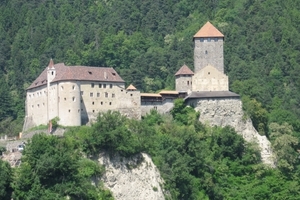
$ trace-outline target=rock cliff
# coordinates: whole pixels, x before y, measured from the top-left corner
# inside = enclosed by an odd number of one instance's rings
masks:
[[[200,112],[200,118],[199,120],[203,123],[207,123],[211,125],[215,125],[224,127],[225,126],[230,126],[234,128],[237,133],[241,134],[246,141],[251,142],[257,142],[260,148],[263,163],[264,163],[274,168],[274,160],[272,152],[270,143],[266,136],[261,136],[254,128],[250,119],[245,117],[242,108],[242,103],[240,99],[233,98],[231,99],[215,99],[210,99],[194,100],[197,102],[193,102],[193,105],[196,105],[195,110]]]
[[[165,200],[164,195],[161,186],[163,183],[163,181],[158,170],[148,155],[144,153],[139,154],[130,158],[126,158],[118,156],[111,157],[106,153],[101,153],[98,159],[99,163],[105,166],[106,171],[102,178],[104,184],[112,193],[116,200],[122,200]]]

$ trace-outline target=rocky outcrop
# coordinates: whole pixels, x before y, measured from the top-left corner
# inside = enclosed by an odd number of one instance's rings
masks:
[[[241,134],[246,141],[251,142],[257,142],[260,148],[262,160],[267,165],[274,167],[274,160],[272,152],[270,143],[266,136],[261,136],[255,129],[252,124],[252,122],[249,118],[245,117],[244,113],[242,109],[242,104],[241,100],[236,98],[228,99],[215,98],[213,99],[196,99],[192,102],[195,106],[195,110],[200,112],[200,118],[199,120],[203,123],[207,123],[211,125],[215,125],[224,127],[225,126],[230,126],[234,128],[237,133]]]
[[[148,155],[144,153],[139,154],[130,158],[126,158],[118,156],[110,156],[106,153],[101,153],[98,159],[100,164],[105,166],[106,171],[102,178],[104,184],[112,193],[116,200],[122,200],[165,200],[161,186],[163,183],[163,181],[158,170]]]

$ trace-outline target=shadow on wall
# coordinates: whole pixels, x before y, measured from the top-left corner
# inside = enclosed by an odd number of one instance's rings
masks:
[[[86,108],[84,101],[82,101],[81,104],[81,125],[85,125],[89,122],[89,118]]]

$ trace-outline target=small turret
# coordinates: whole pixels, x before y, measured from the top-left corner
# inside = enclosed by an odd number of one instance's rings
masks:
[[[175,84],[176,91],[183,92],[188,92],[192,90],[192,77],[194,74],[192,70],[186,65],[185,64],[176,72],[175,76],[176,80],[176,86]]]

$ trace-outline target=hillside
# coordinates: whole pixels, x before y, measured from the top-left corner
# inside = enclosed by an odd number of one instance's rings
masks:
[[[16,199],[38,198],[45,193],[55,199],[55,194],[62,198],[68,196],[92,198],[107,198],[112,196],[102,188],[94,188],[88,183],[92,175],[101,175],[103,171],[88,160],[81,159],[82,153],[87,156],[98,154],[103,149],[129,157],[140,152],[146,152],[151,156],[166,182],[165,188],[174,199],[282,199],[286,197],[296,200],[299,195],[299,185],[300,161],[299,157],[300,119],[300,83],[298,73],[300,69],[300,2],[289,0],[285,1],[273,0],[210,1],[174,0],[161,1],[157,0],[128,0],[86,1],[74,0],[70,1],[56,0],[37,1],[3,0],[0,5],[0,135],[16,135],[21,131],[24,117],[25,90],[46,66],[50,58],[69,65],[106,66],[115,68],[127,84],[133,83],[141,92],[153,92],[163,89],[174,89],[174,74],[184,63],[193,69],[193,36],[200,27],[209,20],[225,35],[224,50],[225,72],[230,78],[230,90],[241,95],[246,119],[250,117],[256,130],[271,141],[274,152],[277,157],[277,169],[266,169],[262,164],[255,146],[246,142],[229,127],[207,127],[194,118],[199,115],[179,102],[169,116],[161,116],[154,112],[139,121],[125,119],[114,113],[108,113],[107,118],[115,117],[119,122],[110,130],[101,116],[92,128],[84,127],[72,130],[62,141],[54,137],[38,136],[32,140],[32,146],[57,144],[57,148],[79,149],[74,155],[68,149],[64,155],[50,147],[52,152],[41,151],[40,157],[44,158],[53,153],[52,161],[58,163],[58,157],[63,156],[63,161],[71,158],[70,173],[66,182],[53,178],[53,174],[64,174],[63,167],[57,169],[46,159],[40,161],[29,152],[23,160],[25,164],[18,170],[11,170],[4,161],[0,163],[0,196],[9,198],[13,189]],[[91,169],[75,175],[81,169],[85,168],[87,164]],[[84,184],[84,189],[79,190],[78,182]],[[60,187],[73,189],[61,191]],[[40,174],[33,174],[39,169]],[[47,173],[47,179],[42,178]],[[32,164],[30,159],[36,160]]]

